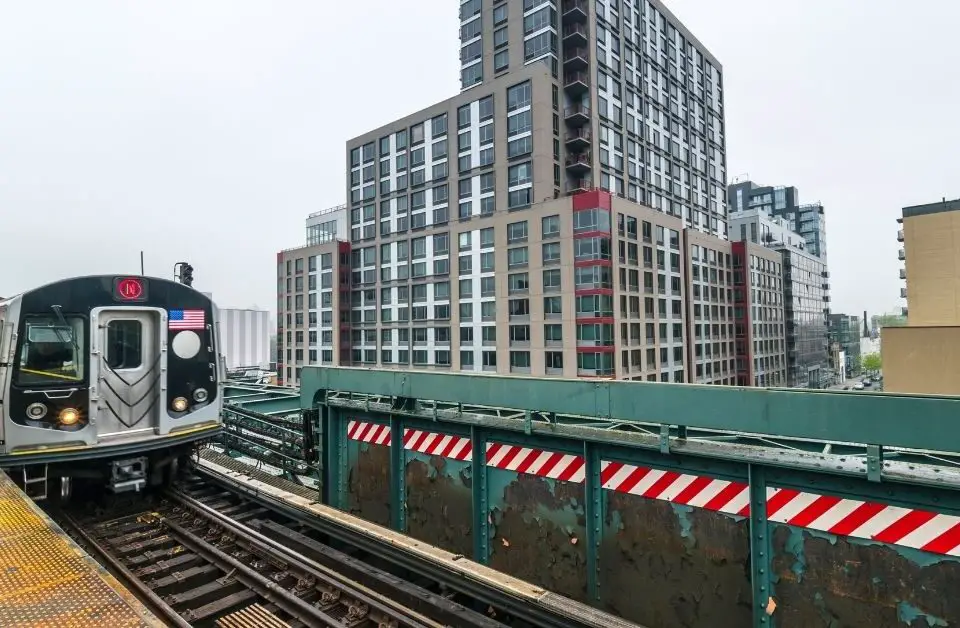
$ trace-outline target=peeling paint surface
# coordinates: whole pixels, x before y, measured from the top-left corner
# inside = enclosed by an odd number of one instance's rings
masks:
[[[601,601],[605,610],[646,626],[661,628],[740,628],[751,625],[751,587],[749,577],[749,542],[747,522],[717,513],[628,494],[605,491],[604,530],[599,556]]]
[[[532,475],[487,468],[491,546],[490,567],[580,601],[587,601],[586,588],[586,534],[582,484],[552,480]]]
[[[346,503],[349,512],[374,523],[386,526],[391,526],[390,459],[390,447],[350,440],[348,444],[347,456],[348,478],[347,482],[348,492]]]
[[[778,603],[776,615],[777,626],[781,628],[839,628],[849,626],[868,626],[872,628],[925,628],[960,625],[960,597],[956,593],[960,577],[960,562],[938,556],[936,560],[922,552],[825,534],[783,525],[772,525],[771,530],[773,560],[774,596]]]
[[[406,483],[407,533],[420,540],[464,556],[473,558],[472,464],[439,456],[432,456],[408,451],[405,475]]]

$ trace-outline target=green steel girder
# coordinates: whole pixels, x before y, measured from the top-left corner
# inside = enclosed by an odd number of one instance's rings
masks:
[[[488,481],[486,471],[486,447],[487,437],[484,429],[474,425],[471,429],[471,442],[473,454],[472,470],[472,492],[474,532],[474,560],[484,565],[489,564],[490,550],[490,528],[488,516],[489,508]]]
[[[301,397],[305,403],[321,396],[333,405],[383,411],[384,406],[405,415],[467,426],[478,425],[525,433],[539,439],[548,436],[702,457],[866,478],[872,460],[867,454],[867,445],[878,445],[883,461],[879,479],[935,486],[960,487],[960,454],[929,452],[960,452],[960,429],[949,428],[950,414],[960,409],[960,398],[861,394],[754,389],[633,382],[595,382],[517,377],[310,367],[304,370]],[[897,418],[897,408],[923,417],[933,433]],[[875,465],[870,477],[878,480]],[[944,439],[936,433],[950,432]],[[908,444],[918,449],[903,450]],[[494,399],[500,407],[488,405]]]
[[[765,627],[771,625],[771,617],[767,610],[769,601],[773,594],[771,573],[772,559],[766,503],[767,485],[763,466],[749,465],[750,520],[749,524],[750,546],[751,578],[753,593],[753,627]]]
[[[315,390],[334,390],[464,404],[488,405],[495,400],[498,406],[564,414],[609,418],[614,417],[623,422],[643,422],[824,441],[877,444],[893,447],[960,452],[960,431],[956,418],[960,412],[960,397],[806,391],[624,381],[591,382],[582,380],[529,378],[525,377],[319,367],[305,367],[302,373],[302,397],[310,404]]]
[[[479,376],[438,376],[432,373],[405,373],[344,369],[327,369],[348,374],[346,379],[319,378],[319,369],[305,369],[302,399],[320,408],[323,502],[343,510],[347,506],[348,444],[346,424],[349,419],[372,420],[390,426],[392,442],[389,473],[393,528],[406,529],[405,449],[402,445],[404,429],[428,430],[471,437],[474,455],[472,465],[473,559],[487,565],[490,555],[489,491],[485,444],[495,441],[582,455],[585,461],[584,507],[587,555],[587,597],[595,602],[603,598],[599,550],[603,541],[606,492],[601,483],[601,463],[606,460],[748,483],[752,514],[743,524],[749,527],[750,575],[753,592],[753,627],[771,628],[778,618],[770,599],[776,599],[772,566],[771,526],[766,517],[767,487],[780,487],[960,515],[960,475],[949,470],[953,459],[840,441],[816,441],[819,428],[795,426],[789,438],[771,431],[785,420],[791,406],[815,402],[793,400],[788,404],[777,396],[765,397],[762,406],[726,401],[727,433],[709,432],[697,415],[707,410],[718,417],[720,398],[709,396],[720,388],[696,387],[697,393],[674,392],[684,386],[662,385],[673,392],[657,392],[662,397],[677,393],[679,401],[664,424],[646,410],[666,402],[647,403],[648,384],[622,388],[636,397],[634,405],[614,416],[577,416],[587,408],[627,408],[624,401],[607,403],[621,382],[595,383],[564,381],[541,389],[542,379]],[[938,440],[935,436],[915,438],[891,429],[892,418],[886,416],[886,437],[897,446],[910,443],[928,448]],[[855,423],[866,425],[869,415],[833,415],[841,435]],[[761,436],[729,433],[744,425],[772,430]],[[484,380],[480,385],[488,399],[469,389],[470,382]],[[940,413],[954,407],[952,398],[943,398]],[[690,418],[696,426],[685,431],[677,429]],[[838,402],[836,413],[857,407]],[[706,395],[695,409],[691,400],[699,394]],[[750,396],[759,391],[736,390],[738,394]],[[557,398],[543,406],[547,393]],[[522,395],[510,379],[523,384]],[[494,401],[503,407],[491,407],[482,401]],[[867,405],[857,411],[876,411]],[[852,400],[866,397],[847,393]],[[671,427],[661,434],[661,424]],[[912,415],[914,431],[918,416]],[[871,459],[877,466],[868,470]]]
[[[596,603],[600,601],[600,566],[599,553],[602,539],[603,527],[603,491],[601,483],[601,455],[598,447],[592,443],[584,442],[582,453],[585,463],[585,482],[584,486],[586,543],[587,551],[587,597]]]
[[[391,432],[391,442],[396,445],[390,448],[391,466],[391,473],[390,480],[392,488],[392,498],[391,509],[393,517],[393,527],[400,532],[406,532],[407,525],[406,520],[407,505],[406,494],[406,450],[403,444],[403,418],[392,414],[389,418],[389,424]]]
[[[231,398],[227,399],[227,404],[237,406],[241,408],[263,414],[280,413],[291,413],[298,412],[301,407],[299,397],[291,396],[277,396],[269,397],[257,396],[246,398]]]

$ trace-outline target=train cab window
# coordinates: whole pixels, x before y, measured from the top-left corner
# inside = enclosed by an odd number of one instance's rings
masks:
[[[142,326],[139,320],[110,320],[107,326],[107,338],[105,350],[105,359],[108,366],[112,369],[117,370],[139,368],[142,364]]]
[[[84,342],[85,320],[78,317],[66,317],[62,320],[54,317],[39,316],[27,318],[24,324],[24,332],[21,343],[15,378],[18,385],[70,385],[82,381],[85,373],[86,357],[84,350]]]

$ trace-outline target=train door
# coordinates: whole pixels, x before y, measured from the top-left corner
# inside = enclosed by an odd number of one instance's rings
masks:
[[[130,436],[147,436],[156,432],[159,427],[162,407],[161,395],[164,385],[163,344],[161,340],[161,317],[157,310],[130,308],[100,308],[95,313],[96,328],[93,358],[96,394],[91,396],[91,410],[96,419],[97,441],[101,441]]]

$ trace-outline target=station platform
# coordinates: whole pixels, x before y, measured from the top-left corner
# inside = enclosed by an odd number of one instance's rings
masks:
[[[163,623],[146,608],[114,578],[67,536],[65,532],[25,495],[5,473],[0,472],[0,626],[7,628],[36,628],[54,626],[59,628],[88,627],[163,627]]]

